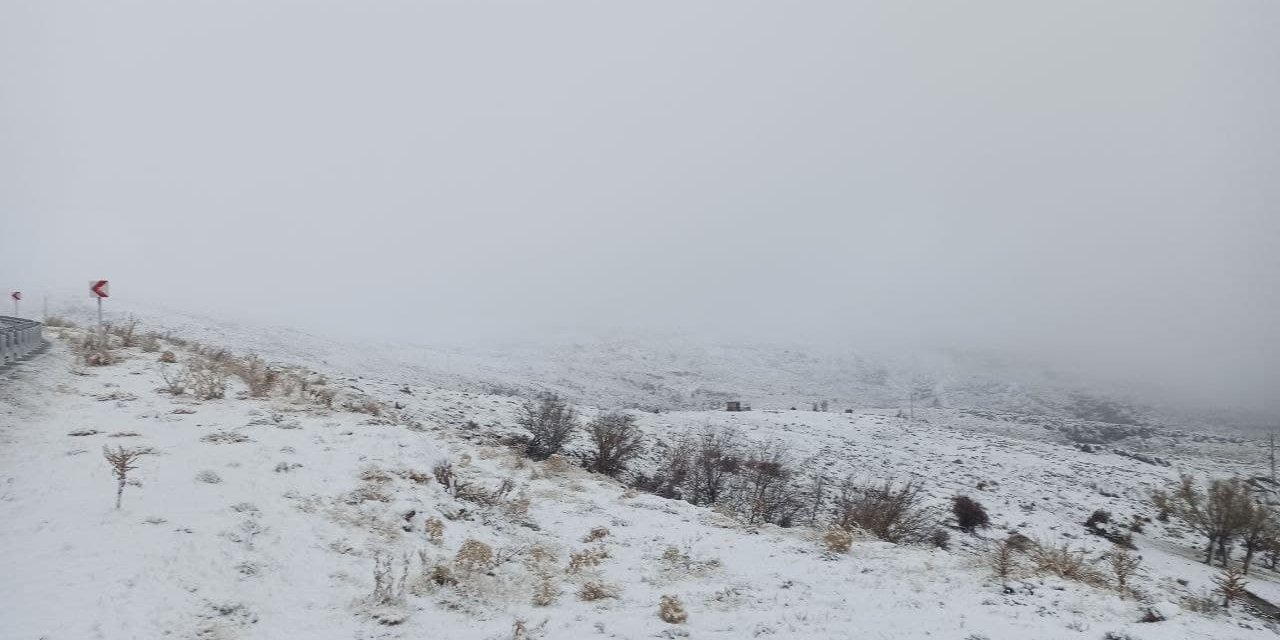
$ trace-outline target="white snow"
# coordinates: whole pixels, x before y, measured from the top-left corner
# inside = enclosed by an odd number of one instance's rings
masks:
[[[467,392],[343,344],[222,330],[227,346],[322,371],[331,385],[378,399],[401,415],[391,420],[283,397],[253,399],[234,382],[225,399],[203,401],[161,394],[157,354],[122,348],[125,360],[107,367],[81,368],[52,328],[50,350],[0,374],[0,638],[512,638],[518,619],[529,637],[854,638],[1100,638],[1109,631],[1141,638],[1261,638],[1275,636],[1270,622],[1238,609],[1213,616],[1177,610],[1177,600],[1208,591],[1214,570],[1196,562],[1197,538],[1173,524],[1152,523],[1134,538],[1147,570],[1135,581],[1144,599],[1123,599],[1110,590],[1042,576],[1024,576],[1007,595],[982,562],[985,540],[954,532],[950,551],[858,539],[848,555],[827,555],[811,528],[746,527],[710,509],[626,490],[621,484],[570,465],[526,462],[498,440],[513,431],[518,398]],[[796,458],[840,476],[923,478],[935,503],[963,491],[986,504],[997,526],[981,535],[991,539],[1010,529],[1103,553],[1111,544],[1084,532],[1083,522],[1094,509],[1108,509],[1118,521],[1153,514],[1147,493],[1183,471],[1217,476],[1253,471],[1252,458],[1216,441],[1199,448],[1181,437],[1148,442],[1174,465],[1156,466],[1111,453],[1085,453],[1064,443],[1054,429],[949,410],[931,410],[910,421],[873,413],[687,411],[638,415],[651,443],[707,427],[733,430],[752,440],[784,446]],[[474,538],[511,557],[487,575],[458,573],[459,585],[439,586],[419,581],[422,561],[449,565],[464,540]],[[464,481],[491,491],[509,478],[514,488],[492,507],[460,499],[432,479],[432,466],[450,460]],[[151,447],[139,463],[119,510],[102,447]],[[403,603],[373,604],[375,557],[390,557],[395,577],[409,567]],[[656,616],[661,595],[679,596],[690,619],[670,625]],[[553,605],[536,608],[530,599],[541,571],[563,593]],[[568,572],[569,553],[600,547],[608,551],[600,566]],[[617,597],[585,603],[574,594],[592,580],[617,588]],[[1275,574],[1259,569],[1251,579],[1258,593],[1280,593]],[[444,539],[436,545],[423,530],[428,517],[444,523]],[[1169,620],[1148,625],[1137,621],[1153,605]],[[595,526],[609,529],[599,542],[581,541]]]

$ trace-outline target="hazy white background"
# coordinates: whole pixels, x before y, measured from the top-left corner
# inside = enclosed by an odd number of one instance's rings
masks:
[[[1276,408],[1280,336],[1280,4],[1272,0],[1084,2],[567,2],[228,1],[138,2],[0,0],[0,286],[30,291],[80,289],[90,277],[111,278],[116,295],[356,336],[443,342],[536,335],[547,327],[661,329],[749,339],[953,345],[1010,351],[1161,385],[1216,402]]]

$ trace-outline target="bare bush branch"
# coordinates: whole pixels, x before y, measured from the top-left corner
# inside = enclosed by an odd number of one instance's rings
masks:
[[[564,399],[554,393],[543,393],[534,400],[528,400],[524,403],[519,421],[520,425],[530,431],[532,437],[526,447],[526,455],[536,460],[544,460],[554,454],[559,453],[572,433],[578,426],[577,412]]]
[[[612,413],[599,416],[588,424],[587,431],[595,447],[595,452],[591,464],[591,470],[614,477],[623,470],[627,462],[641,453],[642,435],[635,425],[635,416],[619,413]]]
[[[123,490],[127,482],[128,473],[136,468],[136,460],[149,451],[145,449],[126,448],[118,445],[114,450],[104,446],[103,451],[104,457],[111,467],[113,474],[117,480],[117,492],[116,509],[121,508]]]
[[[932,532],[933,518],[931,512],[924,504],[923,485],[918,481],[909,481],[899,487],[891,479],[886,479],[881,486],[858,486],[847,480],[837,502],[836,525],[844,529],[860,528],[883,540],[896,543],[924,542]]]

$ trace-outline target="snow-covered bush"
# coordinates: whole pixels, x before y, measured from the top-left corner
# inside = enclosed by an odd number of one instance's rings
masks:
[[[688,615],[681,602],[677,597],[668,595],[662,595],[660,599],[659,608],[659,617],[664,621],[673,624],[680,624],[687,621]]]
[[[833,528],[825,532],[822,537],[822,543],[827,550],[833,553],[843,554],[848,552],[851,546],[853,540],[853,536],[849,531],[838,528]]]
[[[438,545],[442,543],[444,531],[444,523],[437,518],[431,517],[424,520],[424,530],[429,541],[433,544]]]
[[[562,593],[562,591],[556,583],[552,575],[546,573],[537,576],[531,600],[534,606],[542,607],[549,606],[555,603]]]
[[[185,394],[188,386],[189,380],[185,373],[181,371],[175,371],[168,367],[161,366],[159,373],[163,385],[161,391],[177,396]]]
[[[593,581],[583,584],[579,591],[578,594],[579,599],[586,601],[593,601],[608,598],[616,598],[620,596],[620,591],[617,587],[599,582]]]
[[[139,322],[136,318],[130,317],[119,323],[113,323],[107,326],[107,331],[111,334],[117,336],[120,340],[120,346],[128,348],[133,347],[138,345],[137,327]]]
[[[195,397],[201,400],[220,399],[225,397],[227,374],[217,362],[205,360],[188,364],[185,372],[188,388]]]
[[[455,556],[454,565],[467,572],[486,571],[494,566],[494,556],[493,549],[483,542],[473,539],[467,539],[463,543]]]
[[[139,343],[140,348],[143,352],[152,353],[160,351],[160,344],[157,335],[149,332],[143,336]]]
[[[568,569],[571,572],[577,572],[589,567],[594,567],[599,565],[601,561],[609,557],[609,552],[604,546],[598,546],[593,548],[587,549],[570,554]]]
[[[85,331],[79,340],[74,343],[73,349],[79,359],[85,364],[91,366],[105,366],[114,363],[116,359],[112,351],[110,338],[105,332],[93,331]]]
[[[1029,553],[1037,570],[1046,573],[1050,573],[1060,577],[1099,586],[1103,585],[1105,581],[1102,576],[1093,566],[1084,549],[1073,550],[1066,544],[1054,545],[1046,541],[1038,541]]]
[[[250,355],[245,357],[233,360],[228,365],[228,369],[236,376],[242,380],[247,387],[251,397],[267,397],[276,385],[279,379],[279,372],[270,366],[263,360],[255,355]]]

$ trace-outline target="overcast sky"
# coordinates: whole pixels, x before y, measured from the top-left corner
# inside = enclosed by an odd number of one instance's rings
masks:
[[[1273,0],[1037,2],[524,1],[514,2],[289,1],[79,2],[0,0],[0,287],[78,291],[90,277],[110,278],[116,295],[352,335],[434,341],[535,334],[546,327],[672,329],[743,338],[926,343],[1009,350],[1163,383],[1222,401],[1276,407],[1280,341],[1280,3]]]

